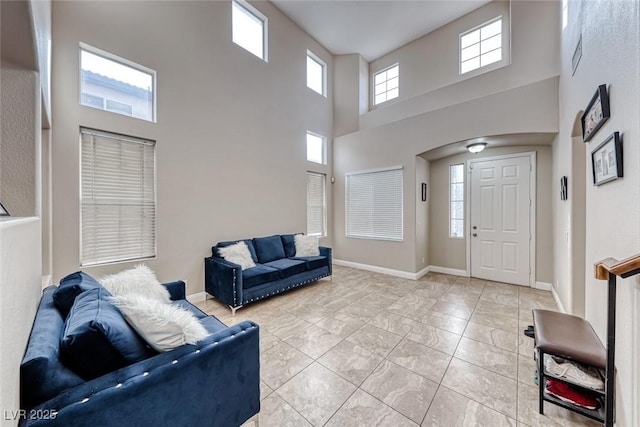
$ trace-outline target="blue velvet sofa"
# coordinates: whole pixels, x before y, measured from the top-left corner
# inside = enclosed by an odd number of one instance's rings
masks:
[[[205,291],[229,306],[234,313],[239,308],[245,305],[288,290],[314,282],[332,274],[332,252],[331,248],[319,246],[320,256],[296,257],[294,234],[272,236],[221,242],[212,247],[212,256],[205,258]],[[243,270],[240,266],[222,258],[219,249],[238,243],[243,240],[247,245],[252,258],[257,266]]]
[[[55,297],[56,285],[44,289],[21,367],[21,426],[58,426],[62,427],[111,426],[186,426],[213,425],[223,427],[237,427],[257,413],[260,408],[259,357],[259,327],[254,323],[247,320],[229,328],[212,316],[208,316],[185,300],[185,282],[178,281],[166,285],[173,303],[191,311],[212,335],[194,345],[184,345],[164,353],[158,353],[147,346],[144,358],[134,363],[116,360],[122,367],[106,373],[93,372],[101,363],[84,362],[76,368],[61,349],[61,338],[67,331],[65,324],[72,316],[65,318]],[[101,305],[95,321],[110,333],[117,328],[123,328],[117,316],[107,317],[105,313],[115,313],[111,308],[105,309],[104,301],[99,301]],[[82,289],[76,299],[91,299],[104,291]],[[74,279],[86,280],[84,273],[78,272]],[[101,352],[108,354],[113,350],[105,347]]]

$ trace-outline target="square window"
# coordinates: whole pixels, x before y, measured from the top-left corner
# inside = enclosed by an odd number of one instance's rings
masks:
[[[399,95],[399,63],[392,66],[375,74],[373,79],[374,87],[374,105],[376,105],[398,97]]]
[[[460,35],[460,45],[459,49],[460,61],[460,74],[464,74],[482,67],[498,62],[502,60],[502,17],[498,17],[478,27]]]
[[[326,139],[325,137],[311,132],[307,132],[307,160],[316,163],[322,164],[326,164]]]
[[[267,18],[246,2],[232,1],[232,41],[263,60],[267,62],[266,48]]]
[[[155,86],[156,72],[127,60],[81,43],[80,50],[80,104],[87,106],[130,116],[149,121],[155,121]]]
[[[326,96],[326,64],[310,51],[307,51],[307,87],[324,96]]]

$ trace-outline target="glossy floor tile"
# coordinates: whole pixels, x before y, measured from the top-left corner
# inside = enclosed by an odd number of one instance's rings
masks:
[[[285,426],[378,427],[418,426],[473,427],[596,426],[601,424],[547,403],[544,416],[539,414],[532,339],[524,336],[523,331],[532,321],[531,310],[537,308],[556,310],[556,305],[550,292],[483,280],[430,273],[416,281],[334,265],[334,277],[241,308],[233,317],[227,307],[212,298],[196,304],[228,325],[251,319],[260,325],[261,377],[261,412],[244,426],[279,427]]]

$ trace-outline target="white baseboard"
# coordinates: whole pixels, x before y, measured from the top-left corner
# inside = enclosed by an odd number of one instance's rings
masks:
[[[419,273],[413,273],[371,265],[342,260],[337,259],[333,259],[333,263],[337,265],[359,269],[394,276],[408,279],[413,280],[417,280]]]
[[[463,270],[444,267],[431,265],[428,268],[430,272],[445,274],[464,277],[470,277],[467,271]]]
[[[552,285],[551,290],[551,292],[554,299],[557,305],[560,312],[562,313],[566,313],[566,311],[554,287]]]
[[[414,279],[417,280],[431,271],[430,266],[428,266],[424,268],[416,273],[415,274],[416,278]]]
[[[535,283],[532,287],[532,288],[540,290],[550,291],[552,290],[552,286],[550,283],[542,282],[535,282]]]
[[[464,270],[455,269],[430,265],[415,273],[392,269],[371,265],[336,259],[332,259],[334,264],[358,269],[380,273],[412,280],[418,280],[423,276],[430,272],[466,277],[470,275]]]
[[[195,294],[187,295],[186,299],[191,303],[193,303],[202,302],[206,300],[207,293],[203,291]]]

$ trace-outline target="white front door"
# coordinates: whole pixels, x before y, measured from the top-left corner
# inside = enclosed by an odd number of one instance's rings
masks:
[[[529,155],[519,157],[513,157],[471,162],[471,195],[470,238],[471,276],[489,280],[528,286],[530,285],[530,264],[531,214],[530,209],[532,205],[530,184],[531,162]]]

